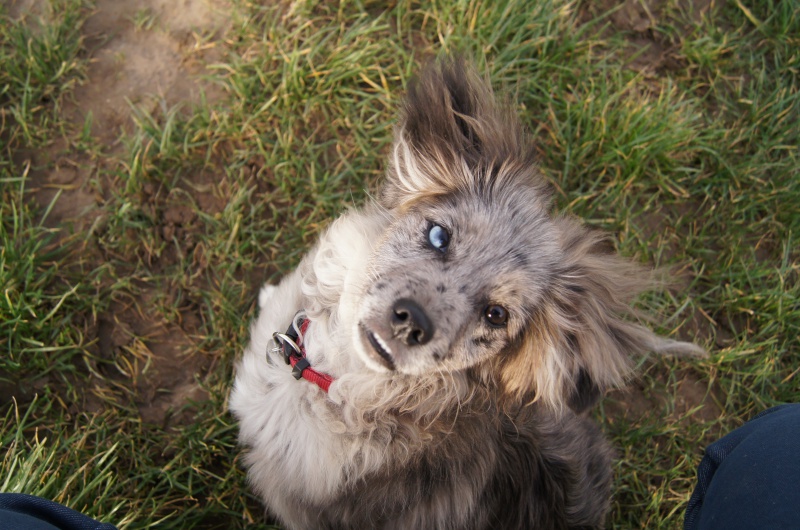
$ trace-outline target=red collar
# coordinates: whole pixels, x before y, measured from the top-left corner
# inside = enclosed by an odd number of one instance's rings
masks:
[[[295,328],[294,321],[289,327],[285,333],[274,332],[273,338],[277,344],[281,347],[286,364],[292,365],[292,374],[298,381],[301,377],[313,383],[327,393],[330,385],[334,379],[329,375],[318,372],[311,368],[310,364],[305,355],[305,349],[302,339],[306,332],[310,323],[308,319],[301,317],[298,321],[299,333]]]

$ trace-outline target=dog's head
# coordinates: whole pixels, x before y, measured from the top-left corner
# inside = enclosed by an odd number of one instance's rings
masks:
[[[387,179],[381,194],[381,204],[393,212],[393,221],[376,246],[367,287],[359,304],[356,327],[356,350],[371,369],[416,375],[472,369],[486,381],[496,381],[512,403],[538,399],[556,408],[567,406],[579,411],[594,403],[607,387],[620,383],[628,372],[631,355],[647,350],[698,352],[698,347],[657,337],[646,328],[626,320],[633,297],[652,286],[647,272],[614,254],[604,235],[583,228],[576,220],[552,214],[549,187],[535,168],[533,147],[507,105],[498,104],[488,85],[460,61],[443,61],[430,65],[410,87],[397,129]]]

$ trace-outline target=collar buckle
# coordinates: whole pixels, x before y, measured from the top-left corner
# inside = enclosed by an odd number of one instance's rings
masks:
[[[274,332],[273,335],[273,340],[281,346],[282,351],[285,363],[289,366],[291,357],[303,357],[303,353],[299,345],[296,343],[297,335],[291,333],[293,330],[290,326],[290,331],[286,333]],[[295,337],[290,336],[290,333]]]
[[[333,381],[332,377],[314,370],[305,355],[301,334],[305,334],[310,321],[303,317],[297,323],[299,333],[295,328],[294,320],[285,333],[277,332],[273,333],[272,338],[276,346],[268,351],[267,356],[268,362],[271,362],[269,352],[281,352],[286,364],[292,367],[292,375],[296,380],[305,379],[313,383],[327,393],[330,385]]]

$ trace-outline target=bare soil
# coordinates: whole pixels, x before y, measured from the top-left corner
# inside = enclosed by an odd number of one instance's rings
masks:
[[[669,6],[677,7],[688,20],[699,21],[712,7],[712,0],[680,0],[676,2],[671,0],[599,0],[585,3],[582,8],[581,19],[586,22],[607,15],[605,34],[624,32],[627,43],[627,67],[645,73],[658,74],[675,69],[680,66],[678,56],[675,52],[680,44],[669,39],[654,30],[658,23],[664,16],[665,11]],[[676,28],[681,32],[689,32],[689,27]]]
[[[101,146],[103,161],[76,152],[59,139],[46,151],[32,154],[31,175],[38,202],[48,204],[59,190],[61,194],[48,220],[51,225],[74,221],[83,227],[87,217],[92,218],[98,205],[109,192],[96,182],[102,164],[108,165],[107,157],[121,154],[120,136],[133,130],[132,114],[135,107],[150,112],[160,108],[166,110],[178,105],[189,108],[204,92],[207,100],[214,101],[222,95],[220,87],[201,79],[208,74],[206,66],[220,56],[219,48],[220,40],[229,22],[224,0],[96,0],[95,8],[81,29],[90,61],[85,81],[76,87],[64,105],[64,114],[77,131],[89,124],[93,141]],[[19,15],[41,11],[44,0],[19,0],[11,5]]]
[[[209,75],[208,66],[221,58],[220,42],[229,24],[229,6],[225,0],[96,0],[94,9],[81,29],[89,62],[84,81],[77,86],[63,105],[63,115],[76,132],[87,126],[98,149],[81,152],[60,137],[43,151],[19,153],[23,166],[29,166],[29,191],[43,208],[60,194],[44,224],[64,229],[61,237],[67,237],[72,230],[88,227],[104,215],[103,205],[118,184],[106,176],[115,165],[124,163],[121,136],[134,131],[134,108],[150,112],[178,107],[189,109],[204,93],[206,101],[216,101],[224,94],[220,87],[202,78]],[[87,323],[87,332],[96,338],[93,348],[99,360],[96,367],[111,383],[130,392],[144,422],[165,426],[175,421],[191,421],[191,404],[208,398],[201,384],[213,361],[196,350],[203,317],[198,304],[190,299],[179,305],[179,315],[165,315],[153,310],[160,298],[174,296],[161,286],[141,284],[131,300],[111,302],[110,310]],[[159,186],[147,185],[142,200],[160,220],[159,233],[166,241],[175,238],[182,242],[179,249],[170,248],[160,256],[144,256],[156,273],[166,262],[175,263],[180,252],[193,252],[195,245],[194,233],[202,230],[193,211],[177,193],[166,193]],[[8,6],[11,17],[46,15],[45,0],[12,0]],[[223,205],[219,197],[199,191],[194,198],[206,212],[219,211]],[[91,409],[100,405],[99,396],[110,390],[99,382],[77,406]],[[88,243],[82,258],[90,271],[108,257]],[[207,181],[213,177],[199,174],[199,180]]]

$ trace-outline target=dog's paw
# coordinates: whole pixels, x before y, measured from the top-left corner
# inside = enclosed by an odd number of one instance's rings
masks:
[[[261,289],[259,293],[258,300],[258,304],[260,309],[262,309],[269,303],[278,287],[270,284],[265,284]]]

